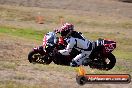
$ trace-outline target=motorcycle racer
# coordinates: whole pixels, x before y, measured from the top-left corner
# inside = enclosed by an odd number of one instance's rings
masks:
[[[74,25],[69,23],[66,23],[61,26],[63,27],[59,27],[61,28],[55,30],[55,32],[62,34],[61,35],[64,39],[65,41],[66,39],[67,44],[66,48],[62,50],[58,50],[59,53],[63,55],[70,55],[71,52],[73,48],[80,52],[74,59],[73,57],[71,64],[70,62],[70,66],[74,66],[73,67],[77,66],[82,65],[83,61],[87,58],[88,58],[91,53],[92,49],[92,43],[91,41],[86,39],[82,34],[82,33],[74,31]]]

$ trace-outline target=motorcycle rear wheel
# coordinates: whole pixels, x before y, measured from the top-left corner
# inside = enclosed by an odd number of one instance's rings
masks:
[[[50,64],[52,61],[52,59],[51,59],[45,55],[41,55],[40,53],[35,51],[31,51],[30,53],[29,51],[28,58],[28,59],[30,63],[34,63],[35,65],[35,63],[44,64]]]
[[[106,61],[106,70],[110,70],[111,69],[115,66],[116,62],[116,60],[115,56],[111,53],[107,56],[109,57],[107,59],[109,60],[108,64]]]
[[[101,57],[99,58],[95,57],[94,60],[89,63],[90,68],[93,68],[101,70],[108,70],[112,69],[115,65],[116,64],[116,60],[115,56],[111,53],[110,52],[107,56],[107,57],[101,59]]]

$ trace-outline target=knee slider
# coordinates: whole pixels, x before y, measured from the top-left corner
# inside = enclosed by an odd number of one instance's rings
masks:
[[[79,66],[78,65],[75,61],[72,61],[70,64],[70,66],[75,67]]]

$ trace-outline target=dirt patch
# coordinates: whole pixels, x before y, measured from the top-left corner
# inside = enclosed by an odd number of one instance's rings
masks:
[[[91,0],[93,1],[89,0],[78,0],[78,2],[75,0],[65,0],[67,1],[63,0],[0,0],[0,4],[4,4],[11,5],[20,6],[35,7],[47,8],[54,9],[61,9],[74,10],[78,10],[92,12],[96,12],[100,14],[112,15],[113,14],[120,14],[122,16],[130,17],[131,19],[132,15],[131,16],[132,12],[132,4],[126,3],[117,2],[117,0]],[[128,0],[124,0],[127,1],[128,1]],[[132,0],[129,0],[130,1]]]
[[[32,46],[33,48],[32,44],[33,46],[33,43],[27,44],[25,40],[25,43],[21,41],[21,37],[20,39],[16,37],[10,39],[10,36],[7,36],[3,35],[5,36],[0,36],[0,47],[1,51],[0,56],[1,57],[0,60],[5,60],[3,59],[8,60],[14,59],[17,60],[15,59],[20,60],[20,58],[25,58],[27,54],[27,53],[29,50],[29,48],[30,50]]]

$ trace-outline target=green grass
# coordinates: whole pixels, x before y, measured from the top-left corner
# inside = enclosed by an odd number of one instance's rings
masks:
[[[72,68],[69,66],[62,66],[53,64],[47,65],[39,64],[35,64],[34,66],[33,64],[34,70],[45,71],[50,71],[52,68],[52,72],[53,71],[63,72],[64,73],[77,71],[77,68]]]
[[[52,71],[56,71],[64,74],[67,73],[74,72],[76,75],[78,73],[78,69],[80,68],[76,67],[64,66],[52,64],[48,65],[36,64],[37,65],[33,65],[34,70],[43,71],[48,71],[46,72],[51,71],[52,68]],[[126,67],[127,66],[123,66],[119,64],[117,65],[112,69],[108,71],[95,69],[92,69],[88,67],[87,66],[83,67],[86,71],[87,74],[110,74],[125,73],[131,73],[132,71],[131,69]]]
[[[7,69],[11,69],[15,70],[17,66],[17,64],[12,62],[0,61],[0,70]]]
[[[91,69],[89,68],[85,69],[87,74],[123,74],[121,73],[126,74],[124,73],[129,74],[130,73],[131,75],[132,70],[129,68],[119,65],[115,65],[115,67],[110,70],[106,71],[105,70]]]
[[[132,60],[132,52],[126,52],[118,50],[117,50],[113,52],[116,57],[116,58],[120,58],[128,60]]]
[[[42,40],[44,35],[47,31],[39,31],[31,29],[22,29],[10,27],[0,27],[0,33],[4,33],[8,35],[13,35],[14,36],[26,38],[30,39],[39,40],[39,41]]]

